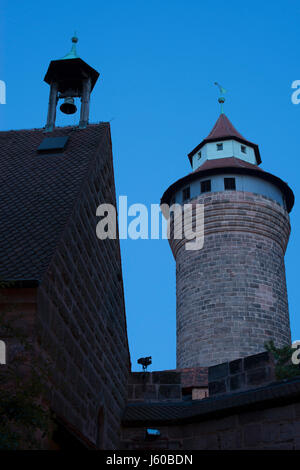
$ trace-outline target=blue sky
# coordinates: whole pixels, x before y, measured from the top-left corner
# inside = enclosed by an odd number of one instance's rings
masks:
[[[300,106],[291,103],[292,82],[300,78],[299,53],[299,23],[300,5],[295,1],[262,2],[173,0],[133,1],[60,1],[43,2],[29,0],[25,2],[2,2],[0,47],[1,79],[7,83],[7,104],[0,107],[1,130],[43,127],[46,119],[49,87],[42,81],[50,60],[60,58],[69,51],[74,30],[79,34],[78,55],[99,71],[101,75],[92,95],[90,122],[111,121],[117,195],[127,195],[129,203],[158,203],[163,192],[170,184],[190,171],[187,155],[210,131],[218,116],[217,90],[213,83],[218,80],[228,90],[225,112],[238,130],[248,139],[260,145],[262,168],[286,180],[295,192],[296,205],[291,215],[292,233],[286,257],[286,264],[292,334],[294,340],[300,339],[298,270],[300,238],[300,228],[298,196],[299,192],[300,148],[298,140],[300,120]],[[124,240],[121,244],[129,340],[133,369],[140,370],[136,363],[138,356],[153,355],[153,370],[174,368],[176,351],[175,265],[167,240]],[[57,125],[73,124],[78,118],[60,116]]]

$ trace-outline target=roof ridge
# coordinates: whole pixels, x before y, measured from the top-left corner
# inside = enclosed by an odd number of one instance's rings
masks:
[[[110,121],[100,121],[97,123],[89,123],[86,128],[82,129],[81,129],[77,126],[72,125],[64,126],[55,126],[54,130],[51,132],[45,132],[45,136],[46,134],[50,137],[56,130],[67,130],[67,129],[83,131],[89,128],[98,126],[99,125],[110,125]],[[44,131],[45,127],[36,128],[35,127],[31,128],[14,129],[0,130],[0,134],[5,133],[21,132],[38,131]]]

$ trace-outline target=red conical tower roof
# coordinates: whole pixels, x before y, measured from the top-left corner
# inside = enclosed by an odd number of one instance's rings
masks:
[[[207,136],[205,140],[207,141],[211,139],[217,139],[225,137],[236,137],[240,139],[246,140],[235,128],[225,114],[220,114],[220,115],[213,128],[209,135]]]
[[[197,152],[206,144],[210,142],[214,142],[220,140],[227,140],[234,139],[249,146],[253,148],[256,156],[257,164],[261,164],[261,159],[258,146],[244,138],[236,129],[224,113],[221,113],[219,117],[210,133],[199,145],[192,150],[188,155],[191,164],[192,166],[192,159],[193,155]]]

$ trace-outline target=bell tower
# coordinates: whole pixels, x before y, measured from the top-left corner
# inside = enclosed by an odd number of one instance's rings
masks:
[[[99,76],[98,72],[77,56],[76,45],[78,39],[75,34],[72,38],[72,47],[70,52],[61,59],[51,61],[44,79],[44,81],[50,85],[49,103],[48,108],[47,122],[45,128],[45,132],[50,132],[54,129],[56,117],[56,112],[57,104],[60,99],[64,100],[60,107],[61,111],[66,114],[73,114],[77,111],[74,98],[81,98],[81,104],[79,128],[86,128],[89,118],[89,111],[90,95]]]
[[[273,340],[276,346],[281,347],[291,342],[284,258],[290,234],[290,222],[289,215],[294,203],[294,193],[284,181],[260,168],[261,159],[258,146],[245,138],[239,133],[221,109],[221,114],[209,135],[187,155],[193,171],[173,184],[164,192],[161,204],[204,204],[204,246],[198,250],[188,250],[185,246],[187,240],[170,238],[169,242],[176,262],[176,296],[177,340],[177,368],[215,365],[264,351],[266,342]]]

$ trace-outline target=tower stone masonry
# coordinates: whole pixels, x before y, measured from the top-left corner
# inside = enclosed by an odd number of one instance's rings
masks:
[[[186,250],[186,239],[170,239],[170,244],[176,263],[177,329],[177,368],[214,365],[264,351],[266,342],[273,340],[276,346],[281,347],[291,342],[284,258],[290,234],[289,214],[294,202],[293,193],[286,183],[277,177],[262,170],[258,166],[261,162],[258,146],[241,136],[225,115],[221,114],[211,133],[188,155],[194,172],[172,184],[162,196],[162,203],[193,204],[204,204],[204,244],[201,250]]]

